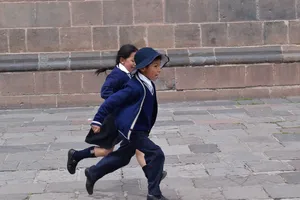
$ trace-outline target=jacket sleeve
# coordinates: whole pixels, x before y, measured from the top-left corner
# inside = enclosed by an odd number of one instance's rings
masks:
[[[91,124],[94,125],[102,126],[102,124],[104,120],[108,115],[112,113],[117,109],[126,105],[126,104],[130,104],[136,100],[139,96],[139,91],[135,90],[133,90],[133,88],[129,86],[126,86],[124,89],[120,90],[117,92],[108,97],[104,102],[99,108]]]
[[[106,99],[113,94],[117,87],[118,89],[119,85],[119,81],[116,77],[111,74],[109,75],[108,75],[101,89],[101,97],[104,99]]]

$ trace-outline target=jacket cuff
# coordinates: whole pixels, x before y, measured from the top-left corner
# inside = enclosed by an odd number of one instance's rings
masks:
[[[103,125],[99,122],[97,121],[93,121],[92,120],[91,125],[101,126]]]

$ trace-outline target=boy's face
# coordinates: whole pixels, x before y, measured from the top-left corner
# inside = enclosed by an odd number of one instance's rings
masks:
[[[161,60],[159,59],[157,59],[153,61],[149,66],[142,69],[141,70],[144,76],[145,76],[149,79],[153,81],[155,81],[158,77],[161,71],[160,64],[161,64]]]

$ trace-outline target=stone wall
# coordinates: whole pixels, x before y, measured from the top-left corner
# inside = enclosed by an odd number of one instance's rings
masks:
[[[157,82],[161,102],[216,99],[227,99],[261,97],[280,97],[300,94],[300,67],[299,63],[300,25],[300,0],[88,0],[54,0],[50,1],[18,0],[0,0],[0,108],[62,106],[95,105],[100,103],[99,90],[105,78],[104,74],[98,77],[93,74],[95,69],[114,65],[115,53],[122,44],[131,43],[139,47],[150,46],[169,55],[172,61]]]

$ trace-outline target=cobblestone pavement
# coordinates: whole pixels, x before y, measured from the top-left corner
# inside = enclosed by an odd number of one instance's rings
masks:
[[[172,200],[229,199],[300,199],[300,97],[292,97],[285,99],[244,99],[233,101],[213,101],[173,103],[160,105],[158,120],[151,134],[151,139],[161,146],[166,156],[165,168],[168,172],[168,176],[161,184],[162,190],[165,196]],[[146,179],[134,156],[129,165],[104,177],[96,183],[94,195],[89,196],[85,190],[85,183],[84,168],[96,163],[99,159],[93,158],[82,161],[79,165],[75,175],[70,175],[65,168],[68,148],[80,149],[89,146],[83,142],[89,128],[87,119],[93,116],[98,107],[76,108],[35,109],[23,110],[0,110],[0,200],[80,200],[94,199],[111,200],[141,200],[146,199],[147,189]]]

